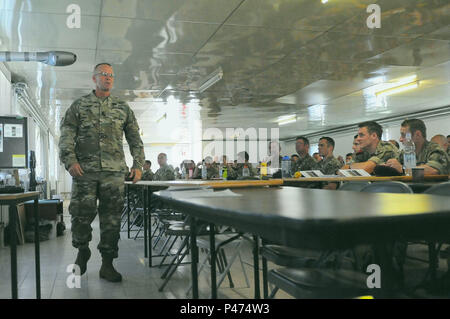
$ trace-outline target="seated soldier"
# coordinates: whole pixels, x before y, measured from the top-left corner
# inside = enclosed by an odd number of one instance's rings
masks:
[[[156,172],[154,175],[154,180],[156,181],[160,181],[175,180],[175,175],[174,170],[171,166],[167,164],[167,155],[164,153],[160,153],[158,156],[158,163],[160,167]]]
[[[309,148],[310,144],[308,139],[304,136],[300,136],[296,138],[296,151],[299,155],[299,159],[291,169],[292,175],[299,171],[315,170],[318,169],[318,163],[314,159],[314,158],[309,155]]]
[[[216,165],[214,165],[213,160],[211,156],[207,156],[204,160],[205,165],[207,170],[207,177],[208,181],[210,179],[219,178],[219,171]],[[203,177],[201,175],[201,170],[200,165],[201,167],[202,163],[199,163],[196,167],[194,173],[194,178],[198,179]]]
[[[370,121],[359,124],[358,136],[356,140],[359,144],[362,150],[368,152],[369,158],[364,161],[364,158],[355,157],[355,162],[349,165],[345,165],[342,169],[363,169],[370,174],[372,174],[376,166],[385,163],[390,159],[399,159],[399,150],[389,142],[381,141],[382,131],[382,127],[377,123],[373,121]]]
[[[445,175],[449,174],[449,160],[448,156],[438,144],[430,142],[426,140],[426,127],[423,121],[419,119],[408,119],[401,124],[400,133],[401,133],[400,142],[404,143],[406,139],[406,134],[411,132],[411,138],[415,146],[416,162],[417,167],[424,168],[424,175],[436,175],[438,174]],[[402,174],[403,170],[403,156],[399,156],[401,158],[388,160],[385,165],[392,167]]]
[[[153,180],[154,173],[152,172],[151,167],[151,162],[150,160],[146,160],[144,165],[143,168],[143,172],[141,180],[145,180],[149,181]]]
[[[341,168],[342,164],[339,160],[335,158],[333,154],[335,143],[333,139],[329,137],[320,138],[318,147],[320,156],[324,159],[318,163],[320,169],[323,174],[328,175],[335,175],[337,171]],[[337,189],[337,183],[329,183],[323,186],[324,189]]]
[[[237,178],[242,178],[244,175],[244,169],[247,168],[248,170],[248,175],[246,176],[253,177],[257,175],[256,171],[253,167],[251,163],[249,163],[249,157],[248,153],[244,151],[245,152],[242,152],[238,153],[237,158],[238,156],[236,168],[235,170],[237,175]]]

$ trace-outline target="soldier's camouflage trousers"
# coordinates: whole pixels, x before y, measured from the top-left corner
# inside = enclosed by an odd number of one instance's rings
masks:
[[[120,172],[104,172],[86,173],[80,177],[73,178],[72,183],[72,192],[71,201],[69,207],[69,212],[71,216],[72,230],[72,243],[75,248],[87,247],[92,238],[92,232],[91,223],[95,218],[98,210],[100,225],[100,241],[97,247],[102,255],[114,258],[118,257],[118,241],[120,237],[120,230],[121,214],[124,204],[124,174]]]

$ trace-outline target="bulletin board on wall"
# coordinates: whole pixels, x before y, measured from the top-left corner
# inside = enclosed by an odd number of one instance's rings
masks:
[[[0,169],[22,169],[28,167],[28,139],[27,118],[23,117],[5,116],[0,116]]]

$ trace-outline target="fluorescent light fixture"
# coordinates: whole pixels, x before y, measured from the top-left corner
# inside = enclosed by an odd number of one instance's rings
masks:
[[[392,88],[377,92],[376,95],[378,97],[387,96],[398,93],[413,89],[417,88],[419,86],[419,82],[417,81],[407,84],[406,84]]]
[[[328,1],[329,0],[321,0],[322,4],[326,4]]]
[[[281,126],[281,125],[285,125],[296,122],[297,121],[296,116],[296,114],[290,114],[292,115],[281,116],[277,118],[276,122]]]
[[[208,78],[200,83],[203,83],[199,86],[198,90],[201,94],[202,93],[209,88],[222,79],[223,75],[223,71],[221,67],[220,67],[217,69],[207,77]]]
[[[386,96],[397,93],[412,89],[417,88],[419,83],[417,80],[417,75],[414,75],[402,78],[399,79],[394,82],[389,83],[385,83],[378,85],[377,86],[374,92],[377,97],[382,96]]]

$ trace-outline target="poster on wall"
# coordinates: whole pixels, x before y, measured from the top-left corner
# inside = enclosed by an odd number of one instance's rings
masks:
[[[4,129],[4,137],[13,138],[22,138],[23,136],[23,125],[21,124],[5,124]]]
[[[3,152],[3,125],[4,124],[0,123],[0,152]]]

